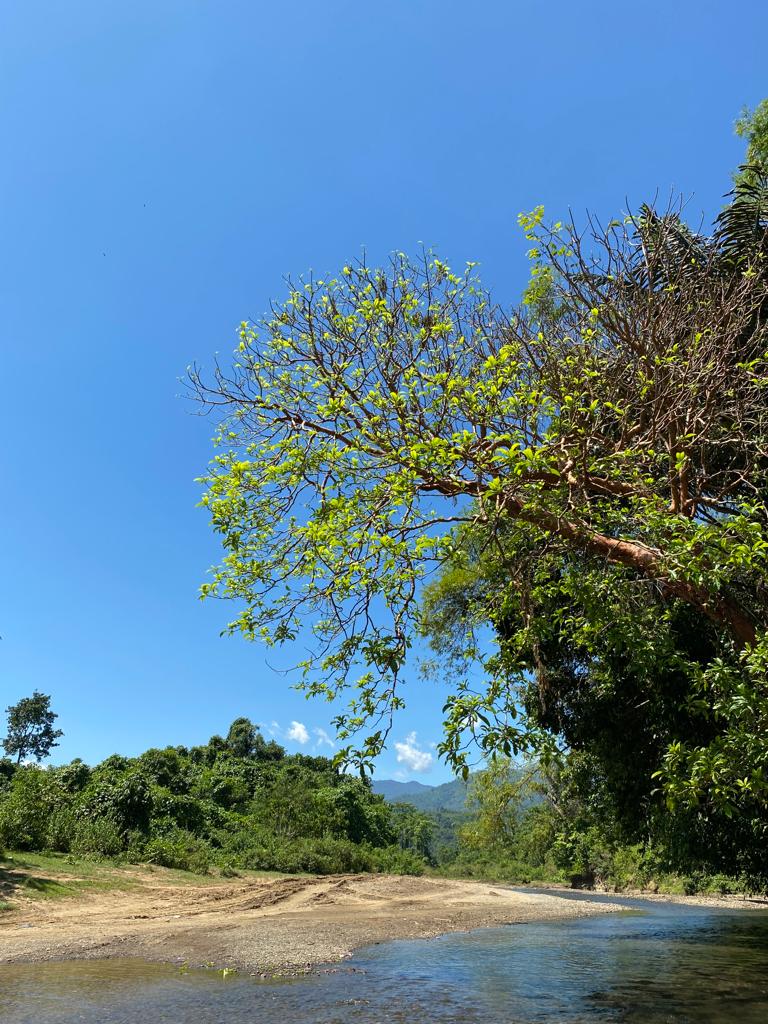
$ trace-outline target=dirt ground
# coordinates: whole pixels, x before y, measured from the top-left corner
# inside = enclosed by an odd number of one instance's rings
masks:
[[[492,884],[401,876],[355,875],[230,879],[197,886],[172,884],[159,873],[133,869],[124,871],[127,889],[84,893],[62,900],[21,900],[14,910],[0,914],[0,963],[132,956],[153,960],[236,968],[258,974],[293,973],[347,957],[356,947],[398,938],[425,938],[452,931],[611,912],[619,907],[570,901],[556,895],[521,894]]]

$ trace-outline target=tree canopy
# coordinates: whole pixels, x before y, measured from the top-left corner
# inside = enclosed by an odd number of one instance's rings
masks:
[[[436,570],[460,575],[471,588],[481,560],[494,562],[493,600],[473,603],[509,642],[488,667],[486,686],[473,688],[459,677],[447,700],[443,754],[454,767],[467,770],[467,744],[476,741],[483,751],[509,753],[535,740],[541,724],[521,716],[521,686],[543,668],[546,642],[568,645],[577,671],[586,677],[622,652],[633,661],[641,688],[660,671],[682,673],[682,698],[713,726],[689,744],[670,735],[662,768],[671,801],[713,800],[726,809],[742,798],[768,800],[768,686],[765,675],[768,562],[766,352],[768,180],[757,164],[735,189],[708,236],[687,228],[678,207],[648,208],[608,224],[545,223],[541,208],[521,217],[532,264],[531,283],[517,308],[502,307],[481,285],[472,263],[457,271],[429,251],[414,260],[396,252],[383,269],[351,262],[336,277],[288,281],[288,297],[261,324],[243,323],[233,367],[218,367],[211,381],[193,369],[192,385],[223,416],[204,498],[226,554],[202,593],[239,600],[242,609],[230,628],[271,645],[293,639],[309,625],[316,645],[301,666],[307,691],[331,698],[351,689],[350,709],[336,720],[342,737],[368,731],[362,742],[340,754],[366,765],[382,748],[393,712],[401,706],[405,657],[424,621],[420,604],[424,584]],[[693,655],[676,645],[676,624],[686,617],[705,640]],[[445,618],[460,627],[460,644],[447,645],[466,660],[479,653],[464,618]]]

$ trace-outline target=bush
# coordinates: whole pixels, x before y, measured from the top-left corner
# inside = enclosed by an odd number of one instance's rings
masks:
[[[67,805],[67,797],[50,773],[36,767],[23,767],[15,772],[9,793],[0,800],[0,845],[23,850],[36,850],[45,848],[49,819],[56,810]]]
[[[80,855],[92,855],[110,857],[116,856],[122,852],[124,845],[123,835],[114,821],[107,817],[98,819],[88,819],[79,821],[74,830],[70,843],[70,849],[72,853]]]
[[[254,870],[271,870],[289,873],[302,873],[327,874],[370,870],[370,857],[364,849],[344,840],[328,839],[308,839],[286,840],[258,831],[251,836],[239,836],[239,842],[227,844],[224,851],[238,867]]]
[[[121,758],[113,756],[96,769],[91,776],[91,782],[84,792],[82,805],[83,813],[95,820],[106,818],[118,823],[124,831],[135,829],[145,830],[148,826],[152,807],[152,791],[148,780],[137,771],[126,771]],[[122,769],[126,774],[117,774]]]
[[[124,849],[122,859],[127,862],[136,864],[145,861],[147,838],[144,834],[137,830],[131,830],[124,835]]]
[[[618,847],[613,854],[608,879],[618,890],[629,888],[642,888],[648,883],[650,876],[644,848],[639,845]]]
[[[376,848],[341,838],[317,838],[281,839],[265,829],[245,825],[237,831],[218,835],[221,845],[220,859],[224,862],[240,868],[254,870],[271,870],[289,873],[335,874],[340,873],[382,872],[422,874],[425,866],[423,859],[398,847]]]
[[[669,874],[663,876],[659,879],[658,888],[659,892],[670,895],[694,895],[698,890],[698,886],[696,880],[689,876]]]
[[[59,852],[68,853],[71,849],[71,844],[77,828],[78,822],[76,816],[70,808],[63,808],[54,812],[49,818],[45,841],[47,848]]]
[[[532,866],[518,859],[501,855],[490,855],[485,857],[467,859],[463,857],[458,858],[439,873],[452,877],[475,878],[487,881],[505,882],[516,884],[526,884],[532,881],[565,881],[564,876],[556,869],[545,866]]]
[[[743,891],[744,887],[737,879],[723,874],[714,874],[703,879],[701,887],[699,891],[706,894],[716,894],[721,895],[730,894]]]
[[[424,873],[425,863],[423,858],[409,850],[404,850],[398,846],[391,846],[383,849],[370,849],[371,859],[377,871],[384,873],[414,875],[419,876]]]
[[[79,758],[69,763],[49,770],[57,780],[60,786],[67,792],[73,794],[81,792],[87,785],[91,777],[91,769]]]
[[[147,862],[160,866],[193,872],[199,874],[207,874],[214,860],[214,854],[209,844],[183,829],[174,829],[163,835],[154,836],[147,841],[143,851],[144,858]]]

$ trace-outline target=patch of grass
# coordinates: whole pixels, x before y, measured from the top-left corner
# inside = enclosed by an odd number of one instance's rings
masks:
[[[67,854],[50,852],[44,853],[23,851],[6,854],[0,861],[0,910],[14,909],[13,898],[44,900],[55,900],[74,897],[81,893],[132,889],[148,882],[181,887],[201,887],[219,884],[231,875],[214,868],[211,874],[204,876],[184,870],[167,868],[146,864],[134,865],[102,859],[93,859]],[[283,877],[283,873],[264,871],[240,871],[238,877],[269,878]]]
[[[219,884],[231,877],[228,873],[215,868],[206,876],[183,870],[167,868],[149,864],[134,865],[102,859],[92,859],[69,854],[28,852],[5,853],[0,860],[0,912],[14,909],[17,899],[56,900],[75,897],[81,893],[129,890],[150,883],[182,887],[202,887]],[[237,876],[251,878],[273,878],[284,877],[284,873],[268,871],[240,871]]]
[[[8,854],[0,864],[0,898],[6,903],[15,896],[39,899],[58,899],[74,896],[83,891],[100,891],[132,888],[137,884],[135,880],[115,870],[114,866],[60,854],[23,853]]]
[[[41,853],[25,851],[21,852],[7,853],[2,862],[3,868],[15,871],[43,873],[63,874],[87,878],[96,877],[100,866],[97,862],[60,853]]]

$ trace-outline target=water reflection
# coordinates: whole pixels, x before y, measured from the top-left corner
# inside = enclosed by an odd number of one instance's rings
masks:
[[[151,1024],[172,1021],[176,1024],[237,1024],[278,1021],[282,1024],[377,1024],[386,1021],[414,1024],[518,1024],[550,1021],[703,1024],[764,1024],[768,1017],[768,912],[738,912],[628,900],[631,909],[622,914],[488,930],[419,942],[395,942],[363,951],[342,970],[281,985],[258,983],[246,976],[224,978],[210,971],[179,975],[177,968],[123,961],[13,966],[0,967],[0,1022],[11,1024]]]

